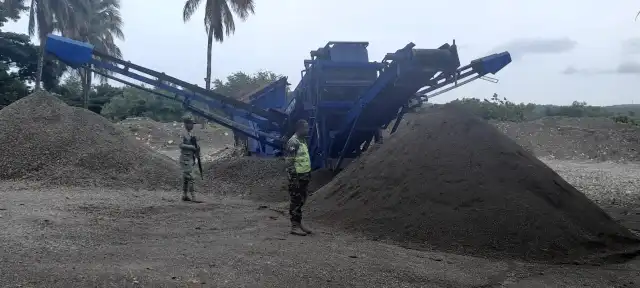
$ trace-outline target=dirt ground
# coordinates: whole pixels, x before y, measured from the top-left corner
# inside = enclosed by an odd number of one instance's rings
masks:
[[[338,232],[328,227],[311,224],[317,231],[314,236],[298,237],[288,235],[288,217],[273,205],[220,196],[209,190],[204,204],[189,204],[178,201],[179,191],[131,191],[71,189],[44,189],[35,184],[3,181],[0,185],[0,239],[4,248],[0,258],[0,287],[637,287],[640,282],[640,259],[623,264],[604,266],[550,266],[510,261],[489,260],[442,253],[415,251]],[[640,230],[640,178],[640,166],[635,164],[592,163],[544,160],[567,180],[577,186],[629,228]]]
[[[0,287],[311,287],[613,287],[640,287],[640,258],[621,264],[601,266],[569,265],[548,265],[484,259],[437,252],[411,250],[379,241],[373,241],[307,220],[317,233],[306,238],[288,235],[289,221],[283,203],[263,203],[210,191],[200,191],[201,204],[180,202],[180,191],[147,191],[70,188],[46,188],[34,183],[0,181],[0,240],[3,249],[0,253]],[[640,164],[577,161],[545,158],[544,162],[597,203],[621,223],[636,232],[640,231]],[[159,145],[152,147],[174,158],[178,148]],[[212,145],[202,152],[216,159],[219,146]]]

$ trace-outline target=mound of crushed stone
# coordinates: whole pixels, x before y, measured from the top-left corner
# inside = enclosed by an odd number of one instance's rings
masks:
[[[222,161],[218,161],[205,168],[209,189],[214,193],[218,193],[231,196],[239,196],[256,201],[271,202],[283,202],[289,200],[287,175],[285,171],[284,161],[279,158],[239,157],[235,158],[227,158]],[[310,193],[314,192],[332,179],[334,175],[329,171],[321,170],[312,172],[312,177],[309,188]]]
[[[376,150],[352,164],[312,197],[308,206],[310,217],[326,224],[362,233],[374,239],[389,240],[417,249],[435,249],[455,253],[489,257],[502,257],[541,261],[561,262],[634,247],[640,242],[632,233],[618,224],[582,193],[566,182],[552,170],[488,123],[448,104],[421,115],[414,115],[399,131]]]
[[[39,92],[11,104],[0,111],[0,145],[5,148],[0,150],[0,179],[28,179],[56,185],[118,187],[140,189],[175,189],[179,184],[180,171],[177,163],[165,156],[156,153],[129,136],[106,119],[88,110],[68,106],[59,99],[44,92]]]
[[[593,160],[597,161],[634,162],[640,161],[640,128],[627,124],[616,123],[610,119],[604,118],[570,118],[550,117],[528,122],[517,123],[511,122],[503,122],[493,123],[496,127],[519,144],[529,151],[540,157],[548,157],[565,160]]]

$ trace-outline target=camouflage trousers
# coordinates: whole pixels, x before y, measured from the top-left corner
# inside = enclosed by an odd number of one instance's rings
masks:
[[[310,180],[310,173],[306,173],[302,174],[289,174],[289,183],[288,187],[290,198],[290,206],[289,211],[291,222],[299,223],[302,219],[302,208],[306,201],[308,194],[308,187]]]
[[[186,196],[189,192],[193,198],[195,195],[195,190],[194,183],[195,179],[194,174],[194,168],[193,161],[181,161],[181,165],[183,184],[183,195]]]

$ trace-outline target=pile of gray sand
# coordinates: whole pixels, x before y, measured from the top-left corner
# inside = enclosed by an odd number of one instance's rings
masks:
[[[312,195],[308,206],[310,218],[337,227],[363,234],[377,240],[389,241],[415,249],[433,249],[448,252],[494,258],[511,258],[555,263],[600,258],[593,255],[611,255],[637,247],[640,243],[639,239],[615,221],[582,193],[569,184],[547,166],[488,123],[454,106],[445,105],[411,117],[402,128],[375,151],[351,164],[331,182]]]
[[[168,157],[154,152],[143,144],[129,136],[106,119],[88,110],[69,106],[59,99],[44,92],[37,92],[0,110],[0,145],[5,148],[0,149],[0,179],[9,180],[34,180],[53,185],[72,186],[93,186],[117,188],[150,189],[175,189],[179,187],[180,170],[177,164]]]

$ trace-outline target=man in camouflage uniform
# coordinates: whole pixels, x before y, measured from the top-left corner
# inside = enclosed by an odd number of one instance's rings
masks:
[[[306,139],[309,129],[307,121],[301,120],[296,123],[296,131],[292,137],[288,140],[285,146],[285,158],[289,180],[288,188],[290,196],[290,204],[291,234],[304,236],[313,233],[302,224],[302,208],[308,196],[308,187],[310,180],[311,164]]]
[[[195,201],[194,172],[195,160],[195,156],[199,148],[194,145],[195,136],[193,132],[194,124],[194,119],[192,115],[187,114],[183,117],[184,127],[185,129],[181,132],[179,146],[181,152],[179,160],[181,166],[183,182],[183,192],[182,201]],[[188,196],[190,192],[191,197]]]

